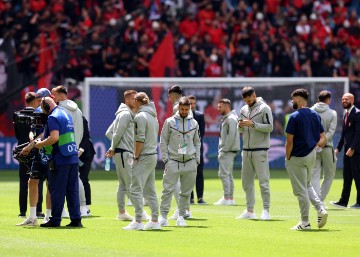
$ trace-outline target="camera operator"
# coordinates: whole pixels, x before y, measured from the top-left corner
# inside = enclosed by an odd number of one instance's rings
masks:
[[[25,155],[30,153],[32,149],[44,149],[45,154],[48,158],[48,185],[50,193],[52,206],[52,216],[48,222],[40,225],[42,227],[59,227],[61,222],[61,216],[66,195],[67,203],[71,221],[67,226],[76,227],[82,227],[80,212],[78,176],[78,155],[74,133],[74,127],[71,116],[57,106],[53,99],[49,97],[44,97],[41,103],[41,107],[44,113],[49,115],[47,121],[42,139],[37,139],[31,143],[20,152]]]
[[[21,223],[17,224],[17,226],[34,226],[38,225],[37,217],[44,218],[44,222],[47,222],[51,213],[51,204],[49,192],[47,189],[46,200],[46,215],[40,213],[36,214],[36,206],[38,202],[42,201],[42,188],[43,182],[46,178],[47,170],[46,164],[42,163],[40,151],[36,150],[32,159],[30,173],[28,182],[29,192],[30,216]],[[39,137],[43,132],[46,121],[41,114],[42,112],[40,105],[42,97],[50,96],[51,94],[49,90],[45,88],[41,88],[36,92],[35,96],[34,105],[35,111],[29,116],[24,120],[27,121],[31,118],[31,129],[29,134],[29,138],[31,143],[33,142],[34,138]],[[41,185],[41,189],[38,190],[38,185],[42,184]],[[38,196],[41,191],[41,198]]]
[[[26,216],[27,209],[28,185],[31,171],[30,170],[32,163],[32,159],[27,162],[19,162],[19,202],[20,214],[17,216],[25,218]],[[31,125],[26,123],[16,122],[16,117],[14,117],[14,129],[15,135],[18,141],[18,145],[21,145],[25,143],[29,142],[29,138],[31,131]],[[15,113],[15,115],[24,113],[29,114],[33,113],[39,105],[34,92],[28,92],[25,96],[26,107],[22,111]],[[40,180],[35,190],[38,195],[36,202],[33,206],[35,210],[34,216],[42,217],[43,185],[43,180]],[[29,196],[29,202],[31,202],[30,195]],[[30,194],[32,191],[30,188]]]

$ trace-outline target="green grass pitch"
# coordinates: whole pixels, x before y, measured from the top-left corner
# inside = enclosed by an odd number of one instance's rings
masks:
[[[117,181],[114,170],[109,172],[101,171],[94,171],[90,174],[93,202],[91,207],[92,217],[83,219],[84,229],[70,229],[63,227],[70,222],[65,218],[60,229],[48,229],[37,227],[18,227],[14,225],[22,221],[18,216],[18,178],[17,171],[0,171],[0,256],[111,256],[204,256],[208,257],[213,256],[274,256],[278,257],[309,256],[359,256],[360,210],[345,209],[345,210],[332,208],[328,203],[331,200],[338,200],[342,186],[341,171],[338,171],[327,201],[329,216],[327,225],[321,230],[317,229],[316,222],[317,217],[315,209],[311,207],[310,214],[312,231],[293,231],[289,229],[299,221],[299,210],[297,200],[293,194],[286,170],[271,170],[271,221],[249,220],[238,220],[234,219],[245,209],[245,197],[241,186],[240,171],[235,169],[235,199],[238,206],[216,206],[212,204],[222,196],[222,187],[215,170],[205,170],[205,191],[204,198],[208,205],[190,205],[195,219],[187,220],[188,228],[177,228],[174,221],[169,221],[169,226],[159,231],[125,231],[121,229],[129,223],[116,220],[117,211],[116,196]],[[255,210],[259,218],[262,210],[258,184],[256,179],[256,189],[257,201]],[[159,169],[156,182],[158,197],[161,198],[161,172]],[[349,204],[355,204],[355,186]],[[133,206],[126,208],[130,214],[134,214]],[[170,216],[176,208],[173,200]]]

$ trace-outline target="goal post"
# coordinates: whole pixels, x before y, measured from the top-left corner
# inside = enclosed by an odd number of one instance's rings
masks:
[[[284,168],[285,145],[284,128],[287,115],[292,112],[290,95],[292,91],[298,88],[305,88],[310,92],[308,104],[312,106],[317,100],[318,93],[323,90],[329,90],[332,94],[332,101],[331,106],[338,114],[338,124],[334,142],[337,143],[341,130],[341,125],[343,110],[341,103],[341,98],[344,93],[349,92],[349,78],[333,78],[328,78],[85,78],[82,98],[84,115],[89,121],[92,136],[96,145],[97,154],[94,161],[97,166],[102,168],[105,152],[111,143],[105,137],[105,131],[115,117],[115,113],[121,102],[124,102],[123,94],[125,90],[133,89],[139,92],[146,92],[149,96],[150,100],[155,102],[160,128],[166,118],[171,115],[171,108],[168,102],[167,90],[174,84],[180,85],[183,89],[183,95],[195,95],[197,99],[197,109],[205,114],[206,126],[206,133],[204,139],[205,168],[218,168],[217,157],[217,149],[219,130],[220,116],[217,110],[217,103],[220,98],[227,98],[231,100],[233,109],[238,113],[240,109],[244,104],[242,100],[241,91],[244,86],[251,86],[255,88],[257,96],[261,97],[268,103],[272,110],[274,118],[274,130],[271,134],[271,148],[269,152],[270,168]],[[241,157],[239,153],[234,166],[239,167],[241,163]],[[343,167],[340,159],[337,167]]]

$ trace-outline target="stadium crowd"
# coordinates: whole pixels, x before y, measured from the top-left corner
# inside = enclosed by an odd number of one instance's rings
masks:
[[[11,36],[14,40],[19,71],[29,80],[37,73],[40,48],[40,35],[46,32],[47,46],[52,52],[52,57],[60,69],[53,69],[56,82],[68,77],[79,80],[89,76],[149,77],[149,62],[165,34],[169,31],[173,33],[176,58],[176,76],[183,77],[298,77],[350,76],[351,81],[360,82],[360,3],[355,0],[245,0],[135,0],[131,1],[117,0],[26,0],[0,0],[0,38]],[[126,15],[142,8],[145,7],[130,20]]]

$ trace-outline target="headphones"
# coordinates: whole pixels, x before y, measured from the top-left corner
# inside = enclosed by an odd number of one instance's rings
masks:
[[[43,109],[47,112],[51,111],[50,110],[50,105],[45,101],[45,97],[43,97],[42,102]]]

